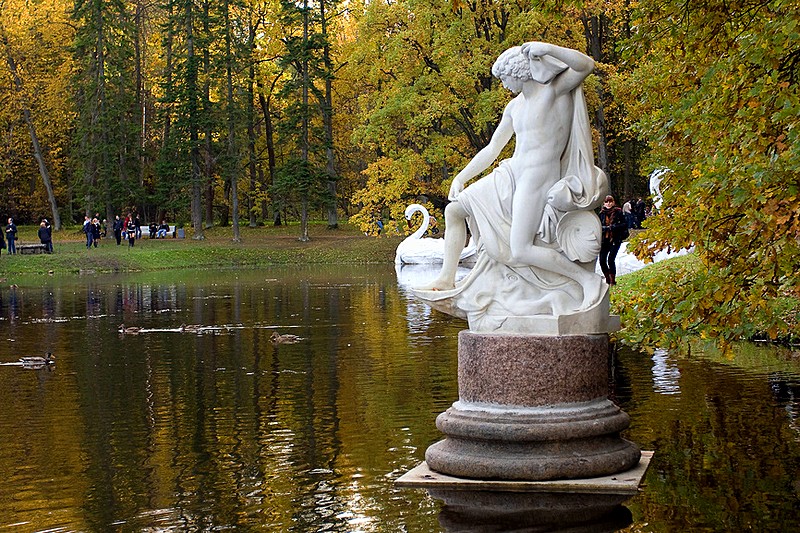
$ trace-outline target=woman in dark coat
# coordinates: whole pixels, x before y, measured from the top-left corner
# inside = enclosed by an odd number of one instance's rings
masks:
[[[40,240],[41,244],[45,245],[45,249],[46,253],[52,253],[52,238],[51,229],[45,219],[40,224],[38,232],[38,236]]]
[[[93,239],[93,244],[96,249],[99,241],[101,237],[101,228],[99,220],[96,218],[94,218],[91,223],[91,226],[90,230],[92,231]]]
[[[601,268],[606,280],[609,285],[615,285],[615,278],[616,274],[615,259],[622,243],[627,236],[627,224],[621,208],[616,205],[613,196],[609,195],[605,199],[604,204],[599,214],[602,227],[602,239],[599,259]]]
[[[8,224],[5,230],[6,235],[6,239],[8,242],[8,254],[16,254],[16,250],[17,228],[12,218],[8,218]]]

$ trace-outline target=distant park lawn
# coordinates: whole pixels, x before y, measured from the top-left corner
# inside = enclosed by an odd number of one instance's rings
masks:
[[[81,227],[70,227],[54,233],[54,254],[9,255],[5,249],[0,257],[0,275],[7,277],[19,274],[66,274],[84,271],[107,272],[132,272],[198,268],[202,269],[285,264],[346,264],[393,263],[395,249],[403,237],[367,237],[353,225],[344,224],[332,231],[323,223],[309,225],[310,242],[299,242],[300,229],[297,223],[282,226],[240,227],[241,243],[232,242],[232,227],[216,227],[206,230],[204,240],[191,239],[191,230],[187,229],[185,238],[148,239],[146,229],[142,239],[137,240],[133,248],[129,248],[126,240],[118,247],[113,237],[102,239],[98,247],[87,251]],[[20,226],[18,244],[38,244],[37,226]]]

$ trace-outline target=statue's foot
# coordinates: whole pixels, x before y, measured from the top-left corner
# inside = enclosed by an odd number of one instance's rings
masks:
[[[414,287],[414,290],[421,291],[438,291],[449,290],[455,288],[454,284],[451,280],[447,279],[438,278],[422,286]]]
[[[588,309],[597,303],[603,295],[607,287],[603,279],[599,276],[595,275],[591,275],[590,278],[583,287],[584,293],[584,298],[580,310],[584,310]]]

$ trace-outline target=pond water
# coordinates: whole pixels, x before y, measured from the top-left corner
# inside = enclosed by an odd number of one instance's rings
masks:
[[[15,281],[19,286],[0,285],[0,363],[52,351],[58,360],[52,371],[0,365],[0,531],[237,531],[443,532],[442,504],[422,490],[395,487],[392,481],[422,461],[426,447],[441,438],[433,419],[456,399],[456,334],[465,324],[432,311],[408,297],[392,266],[342,266],[218,272],[174,272],[142,275],[66,277]],[[645,354],[619,349],[613,359],[612,396],[632,417],[627,437],[655,454],[640,494],[624,503],[632,531],[800,531],[800,357],[775,348],[756,348],[733,359],[698,353],[680,359],[666,353]],[[301,336],[300,343],[272,345],[272,332]],[[120,334],[120,323],[141,331]]]

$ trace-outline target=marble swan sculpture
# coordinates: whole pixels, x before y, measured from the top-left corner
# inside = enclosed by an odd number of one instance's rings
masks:
[[[405,211],[405,219],[410,220],[414,213],[419,212],[423,214],[423,221],[420,227],[397,246],[395,264],[429,264],[442,263],[444,256],[444,239],[427,238],[423,237],[430,224],[430,216],[428,211],[422,204],[410,204]],[[460,261],[464,261],[474,257],[476,250],[471,238],[467,245],[460,254]]]

